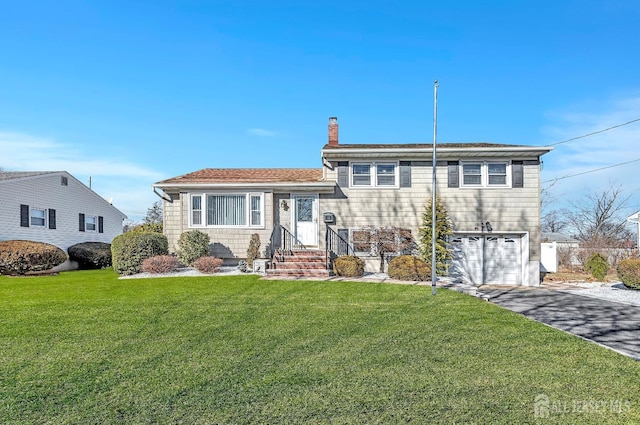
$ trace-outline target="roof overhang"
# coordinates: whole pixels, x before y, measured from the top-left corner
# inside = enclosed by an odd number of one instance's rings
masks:
[[[516,147],[512,146],[508,147],[436,147],[437,157],[442,160],[453,159],[458,160],[468,158],[526,158],[539,157],[554,149],[551,147],[534,147],[530,146]],[[365,159],[384,158],[420,160],[432,160],[433,150],[431,147],[426,148],[409,148],[405,147],[399,148],[358,148],[346,147],[344,148],[322,149],[322,156],[327,159],[347,159],[352,158]]]
[[[161,189],[166,192],[185,191],[197,190],[204,191],[223,191],[227,192],[232,191],[262,191],[278,193],[301,192],[307,192],[331,194],[335,192],[336,182],[330,181],[324,181],[320,182],[301,182],[293,183],[281,182],[277,183],[253,182],[206,183],[178,183],[154,184],[153,188]]]
[[[640,211],[639,211],[627,217],[627,221],[630,222],[635,223],[639,223],[640,221]]]

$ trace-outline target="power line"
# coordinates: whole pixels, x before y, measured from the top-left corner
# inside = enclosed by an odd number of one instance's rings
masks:
[[[548,145],[549,146],[554,146],[572,141],[590,136],[608,131],[640,121],[640,118],[638,118],[633,120],[604,129],[593,132],[583,135],[575,137]]]
[[[561,180],[582,175],[599,171],[620,166],[640,161],[640,157],[636,159],[632,160],[607,166],[578,173],[564,176],[541,182],[543,183],[547,183],[551,182],[554,183]]]

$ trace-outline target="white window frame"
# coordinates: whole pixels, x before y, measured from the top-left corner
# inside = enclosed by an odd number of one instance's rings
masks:
[[[189,200],[188,210],[189,216],[189,227],[194,228],[250,228],[261,229],[265,228],[265,200],[264,192],[203,192],[201,193],[190,193],[188,198]],[[207,216],[209,196],[245,196],[245,209],[244,224],[240,225],[207,225]],[[194,212],[199,211],[193,209],[193,198],[200,197],[200,223],[194,223]],[[259,197],[260,201],[259,210],[252,210],[252,206],[251,202],[253,197]],[[253,223],[253,212],[257,212],[260,219],[260,223]]]
[[[43,208],[37,208],[32,207],[30,208],[29,223],[29,227],[45,228],[47,227],[48,215],[48,210]],[[43,220],[43,224],[34,224],[33,219]],[[35,211],[42,212],[42,217],[35,217],[34,214]]]
[[[399,173],[399,162],[395,161],[373,161],[371,162],[350,162],[349,167],[349,176],[350,188],[363,188],[394,189],[399,188],[399,182],[400,178]],[[394,171],[393,175],[394,179],[394,185],[382,184],[378,183],[378,166],[394,166]],[[354,173],[354,166],[364,166],[369,166],[369,184],[355,184],[354,179],[354,175],[359,175]]]
[[[98,232],[98,218],[97,216],[89,215],[85,215],[85,232]],[[93,218],[93,223],[92,223],[94,227],[95,228],[91,229],[89,227],[90,222],[88,221]]]
[[[511,171],[511,161],[491,160],[480,160],[478,161],[461,161],[459,167],[459,171],[460,187],[467,188],[509,188],[512,186]],[[505,165],[505,184],[489,184],[489,165],[493,164]],[[464,166],[466,165],[480,165],[480,184],[465,184]]]

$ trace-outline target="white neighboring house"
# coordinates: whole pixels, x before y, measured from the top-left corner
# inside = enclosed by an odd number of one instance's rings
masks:
[[[100,242],[111,243],[114,237],[122,233],[125,215],[95,192],[65,171],[45,172],[4,172],[0,173],[0,240],[25,240],[49,243],[66,251],[71,246],[81,242]]]
[[[640,249],[640,211],[637,212],[627,217],[627,221],[636,224],[637,239],[636,246],[637,249]]]

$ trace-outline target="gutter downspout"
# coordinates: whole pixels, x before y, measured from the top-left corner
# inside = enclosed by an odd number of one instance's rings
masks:
[[[163,190],[162,193],[158,193],[157,190],[158,188],[154,186],[153,189],[153,193],[160,198],[165,201],[169,203],[171,203],[173,202],[171,198],[167,196],[165,192]]]

